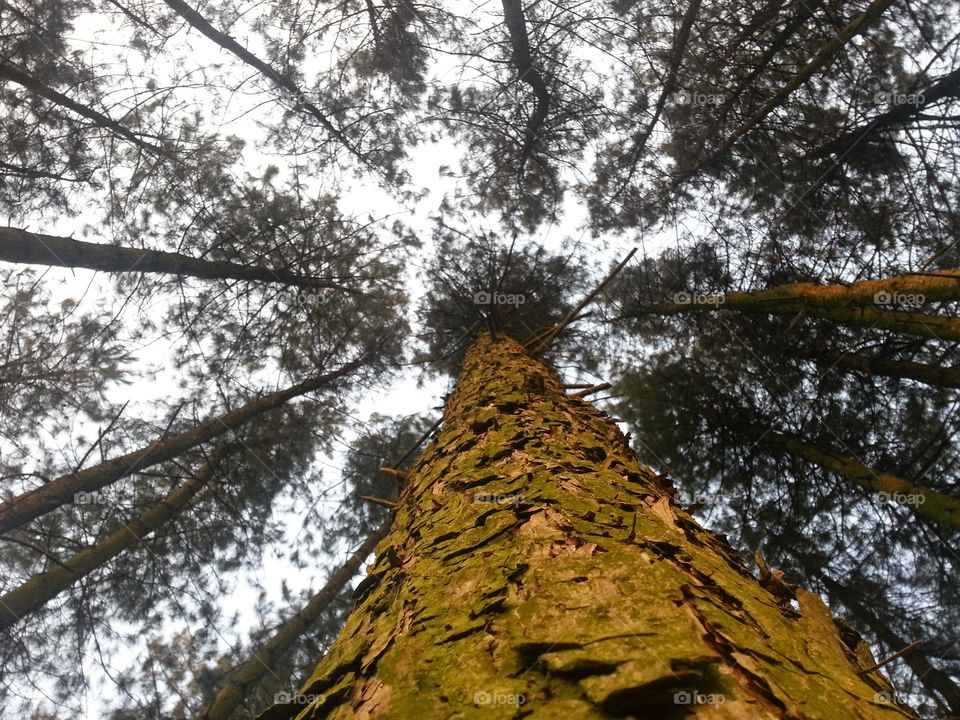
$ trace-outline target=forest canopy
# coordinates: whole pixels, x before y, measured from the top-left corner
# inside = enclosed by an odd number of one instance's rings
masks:
[[[820,594],[848,632],[870,641],[903,702],[926,718],[960,717],[960,351],[960,10],[952,0],[617,0],[456,3],[421,1],[0,0],[0,434],[0,705],[11,718],[251,718],[300,686],[364,593],[363,564],[386,527],[415,454],[432,438],[468,347],[485,332],[509,335],[556,370],[571,393],[587,394],[627,432],[637,458],[670,482],[671,497],[787,589],[801,585]]]

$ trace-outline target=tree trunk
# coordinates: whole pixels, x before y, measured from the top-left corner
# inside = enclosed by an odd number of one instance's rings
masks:
[[[86,242],[73,239],[30,232],[19,228],[0,228],[0,261],[16,263],[49,265],[72,268],[78,267],[107,272],[161,273],[207,279],[232,279],[282,284],[314,289],[325,288],[355,293],[359,292],[328,280],[301,275],[285,270],[220,261],[211,261],[175,253]]]
[[[162,0],[192,27],[211,40],[221,48],[256,70],[295,100],[298,108],[308,113],[319,122],[329,135],[343,145],[353,155],[365,163],[363,155],[358,150],[318,106],[307,98],[292,79],[260,59],[230,36],[218,30],[203,16],[182,0]]]
[[[212,480],[219,465],[224,458],[240,450],[239,445],[224,445],[214,450],[203,466],[193,473],[190,479],[161,500],[100,542],[79,552],[70,558],[33,577],[18,587],[0,597],[0,633],[41,607],[84,577],[123,552],[136,546],[147,536],[184,511],[193,497]]]
[[[867,357],[862,355],[822,350],[818,350],[810,353],[807,357],[828,368],[837,367],[847,370],[872,375],[915,380],[933,386],[949,388],[960,388],[960,366],[941,366],[909,361],[896,361]]]
[[[792,94],[832,60],[836,54],[846,46],[848,42],[878,21],[881,15],[893,4],[894,0],[874,0],[863,13],[854,18],[835,36],[820,48],[816,55],[781,89],[702,160],[690,168],[676,174],[667,194],[673,195],[683,183],[702,169],[712,164],[729,152],[738,141],[787,101]]]
[[[899,636],[890,624],[877,616],[872,603],[867,602],[867,598],[852,591],[831,578],[820,569],[810,568],[805,565],[805,569],[821,581],[835,600],[848,608],[854,618],[863,622],[878,640],[888,647],[892,653],[900,652],[911,644]],[[903,661],[913,672],[918,680],[932,697],[941,697],[953,714],[960,715],[960,686],[946,673],[931,664],[924,653],[922,646],[903,656]]]
[[[960,269],[951,268],[919,273],[910,273],[876,280],[860,281],[849,284],[822,285],[811,282],[792,283],[761,290],[732,292],[704,298],[691,296],[680,301],[635,307],[623,317],[637,317],[650,314],[669,315],[687,312],[704,312],[727,310],[791,316],[801,314],[832,320],[840,324],[881,328],[905,334],[949,340],[960,340],[960,318],[899,310],[878,309],[862,306],[914,303],[918,305],[933,301],[960,301]]]
[[[502,0],[504,20],[511,42],[511,61],[518,73],[518,81],[526,83],[532,90],[536,99],[536,103],[533,112],[529,114],[526,123],[520,163],[520,176],[532,154],[543,125],[546,121],[552,100],[550,91],[538,65],[534,60],[535,50],[531,50],[527,28],[527,20],[521,0]]]
[[[678,73],[686,50],[693,25],[701,7],[701,0],[690,0],[671,48],[670,61],[666,74],[661,82],[659,95],[649,120],[632,139],[632,143],[624,159],[627,170],[626,177],[618,183],[618,188],[613,194],[609,202],[615,201],[632,182],[637,166],[645,151],[647,143],[659,121],[667,101],[675,92],[679,85]]]
[[[739,102],[745,90],[754,86],[756,81],[767,68],[778,53],[782,52],[788,42],[812,17],[825,0],[811,0],[813,1],[800,3],[795,13],[773,40],[768,43],[762,55],[753,62],[753,67],[748,75],[741,80],[730,95],[726,97],[723,104],[718,111],[719,120],[711,129],[714,133],[719,130],[720,125]]]
[[[804,160],[819,159],[834,156],[831,160],[835,164],[831,168],[831,173],[847,159],[856,145],[869,136],[886,130],[892,127],[899,127],[918,117],[923,117],[928,108],[946,98],[954,98],[960,95],[960,68],[936,79],[925,88],[910,88],[909,93],[918,97],[910,97],[907,101],[893,104],[889,109],[808,153]]]
[[[232,670],[223,680],[220,689],[212,701],[198,716],[198,720],[227,720],[243,702],[252,687],[271,671],[275,662],[291,652],[298,638],[320,615],[336,597],[350,580],[357,575],[363,562],[373,551],[377,543],[385,536],[389,526],[385,525],[369,536],[342,566],[331,575],[322,589],[315,594],[305,606],[282,625],[269,640],[255,650],[247,660]]]
[[[261,718],[423,718],[524,717],[529,719],[639,717],[787,718],[886,719],[914,716],[909,710],[877,699],[891,688],[879,671],[867,672],[842,641],[830,612],[817,596],[797,590],[798,612],[770,582],[762,586],[731,548],[670,502],[671,491],[653,472],[638,465],[618,427],[584,400],[565,395],[556,376],[514,341],[483,336],[467,354],[457,388],[446,405],[443,430],[415,463],[401,493],[394,523],[342,633],[292,703],[273,706]]]
[[[960,529],[960,498],[938,492],[893,474],[874,470],[854,458],[806,443],[796,438],[781,434],[761,426],[755,426],[746,432],[759,443],[763,443],[809,461],[850,481],[871,493],[883,497],[886,501],[906,505],[916,516],[942,525],[951,530]]]
[[[153,154],[160,155],[164,152],[160,148],[145,141],[131,130],[115,120],[94,109],[75,101],[63,94],[43,84],[22,70],[0,61],[0,79],[11,81],[52,102],[57,105],[68,109],[80,116],[92,121],[98,126],[111,131],[127,140],[138,147]]]
[[[40,487],[22,494],[0,504],[0,535],[54,510],[61,505],[74,502],[77,494],[94,492],[126,476],[150,466],[173,458],[190,449],[240,427],[259,415],[281,406],[289,400],[313,391],[349,374],[363,364],[365,357],[350,362],[336,370],[316,376],[306,381],[250,402],[237,409],[209,419],[188,430],[156,441],[147,446],[83,470],[61,476]]]

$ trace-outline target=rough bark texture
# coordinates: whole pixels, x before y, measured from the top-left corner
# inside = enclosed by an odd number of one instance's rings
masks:
[[[109,272],[159,273],[208,279],[232,279],[284,284],[307,288],[325,288],[356,292],[329,280],[301,275],[286,270],[221,261],[211,261],[175,253],[86,242],[68,238],[30,232],[19,228],[0,228],[0,261],[74,268],[78,267]]]
[[[444,425],[436,441],[418,458],[402,491],[393,528],[378,547],[378,555],[347,624],[294,703],[274,706],[262,718],[577,718],[702,718],[887,719],[915,716],[885,699],[893,692],[880,672],[860,673],[872,660],[844,644],[829,610],[816,596],[798,589],[796,607],[756,579],[731,548],[670,502],[671,491],[649,470],[639,466],[617,426],[585,401],[566,396],[554,374],[511,340],[482,337],[467,355],[457,388],[445,407]]]
[[[820,569],[811,569],[807,571],[815,575],[824,585],[830,594],[849,609],[854,616],[864,622],[877,639],[885,644],[891,652],[900,652],[911,644],[894,629],[896,625],[891,625],[879,618],[873,610],[873,606],[869,599],[845,587],[827,575]],[[941,697],[953,714],[960,715],[960,687],[952,680],[948,674],[931,664],[925,655],[922,646],[918,650],[906,653],[902,661],[911,668],[917,679],[933,697]]]
[[[4,631],[57,596],[77,582],[121,553],[136,546],[147,536],[183,512],[197,493],[212,480],[217,469],[223,459],[239,450],[239,445],[226,445],[214,450],[207,461],[188,480],[134,519],[96,544],[77,553],[65,561],[51,566],[49,570],[34,576],[18,587],[0,597],[0,631]]]
[[[362,358],[350,362],[338,369],[252,401],[234,410],[207,420],[188,430],[162,439],[126,454],[80,471],[61,476],[39,487],[0,504],[0,534],[19,527],[65,504],[72,503],[77,493],[96,491],[134,472],[178,456],[185,451],[239,428],[254,418],[280,406],[292,399],[321,388],[340,378],[345,377],[364,364]]]

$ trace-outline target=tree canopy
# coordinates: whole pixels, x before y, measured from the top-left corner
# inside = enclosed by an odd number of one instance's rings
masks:
[[[675,497],[748,556],[757,551],[792,581],[821,591],[852,629],[895,658],[885,667],[910,703],[930,719],[960,715],[959,462],[960,313],[960,13],[950,0],[734,0],[446,3],[375,0],[312,3],[175,0],[0,0],[0,212],[0,552],[1,704],[24,717],[198,717],[230,688],[233,717],[252,717],[302,680],[345,618],[366,539],[382,529],[414,452],[427,441],[468,346],[482,332],[507,333],[560,371],[571,392],[606,393],[599,402],[623,422],[640,460],[675,482]],[[281,671],[241,677],[232,671],[264,651]]]

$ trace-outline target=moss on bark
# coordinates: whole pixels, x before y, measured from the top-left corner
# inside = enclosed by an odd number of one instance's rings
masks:
[[[671,501],[672,489],[636,461],[617,426],[587,402],[566,395],[554,374],[510,339],[481,337],[467,355],[458,385],[447,404],[441,433],[415,464],[400,499],[393,528],[378,547],[378,556],[345,628],[293,702],[272,707],[262,718],[614,718],[762,718],[885,719],[916,716],[891,701],[892,689],[879,672],[862,673],[873,659],[844,644],[828,608],[814,595],[798,590],[795,604],[762,586],[723,539],[707,532]]]

